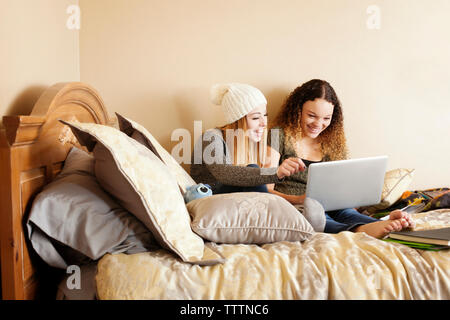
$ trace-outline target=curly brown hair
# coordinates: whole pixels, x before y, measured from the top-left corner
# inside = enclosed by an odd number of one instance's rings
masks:
[[[301,129],[300,124],[302,111],[304,103],[308,101],[314,101],[317,97],[325,100],[334,105],[332,117],[330,124],[319,136],[323,154],[329,156],[331,160],[340,160],[348,158],[348,152],[344,130],[342,106],[332,86],[326,81],[318,79],[313,79],[303,84],[290,93],[282,107],[274,122],[274,126],[278,126],[284,129],[286,137],[296,140],[301,139]]]

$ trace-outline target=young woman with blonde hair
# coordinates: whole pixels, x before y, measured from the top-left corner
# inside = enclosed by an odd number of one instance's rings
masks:
[[[298,157],[302,161],[306,168],[305,170],[286,177],[283,181],[268,185],[268,191],[281,196],[294,204],[302,204],[305,198],[307,175],[307,167],[312,163],[317,162],[348,159],[348,152],[344,130],[342,106],[332,86],[324,80],[315,79],[309,81],[298,87],[290,94],[275,120],[275,124],[268,138],[269,142],[268,160],[265,166],[274,166],[288,158]],[[413,227],[414,223],[409,215],[398,210],[391,212],[389,220],[381,221],[359,213],[356,209],[350,208],[326,213],[326,222],[324,232],[335,233],[342,231],[364,232],[378,238],[382,237],[392,231],[397,231],[407,227]]]
[[[193,153],[190,174],[197,183],[209,184],[214,194],[237,192],[268,192],[266,184],[281,182],[285,177],[304,169],[302,162],[296,158],[288,158],[273,167],[265,167],[265,163],[267,147],[267,101],[261,91],[247,84],[235,83],[213,85],[211,89],[211,101],[215,104],[221,106],[225,116],[226,123],[223,127],[206,130],[198,141]],[[195,155],[195,151],[200,151],[202,155]]]

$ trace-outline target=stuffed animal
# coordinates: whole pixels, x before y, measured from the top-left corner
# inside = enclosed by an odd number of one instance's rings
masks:
[[[199,184],[187,187],[184,195],[184,199],[186,204],[193,200],[198,199],[212,195],[212,192],[211,187],[207,184],[203,184],[201,183]]]

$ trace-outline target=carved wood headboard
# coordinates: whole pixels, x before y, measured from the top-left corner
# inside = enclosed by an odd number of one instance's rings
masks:
[[[56,84],[47,89],[40,97],[34,106],[30,115],[10,116],[3,117],[4,128],[0,133],[0,219],[2,293],[4,299],[36,299],[39,287],[46,285],[41,283],[42,263],[36,255],[27,239],[25,223],[29,213],[32,201],[37,193],[59,173],[70,148],[78,143],[68,127],[59,122],[60,119],[113,125],[101,98],[94,88],[80,82]]]

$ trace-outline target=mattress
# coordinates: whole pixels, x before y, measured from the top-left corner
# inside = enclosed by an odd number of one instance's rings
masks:
[[[279,242],[262,245],[253,245],[207,244],[227,259],[225,263],[212,266],[200,266],[183,262],[173,254],[163,249],[155,251],[129,255],[125,254],[107,254],[99,262],[96,276],[97,298],[102,299],[218,299],[261,300],[272,299],[450,299],[450,250],[432,251],[417,250],[400,244],[386,242],[361,233],[345,232],[337,234],[317,233],[304,242]],[[450,225],[450,209],[443,209],[413,215],[417,225],[416,230],[438,228]]]

